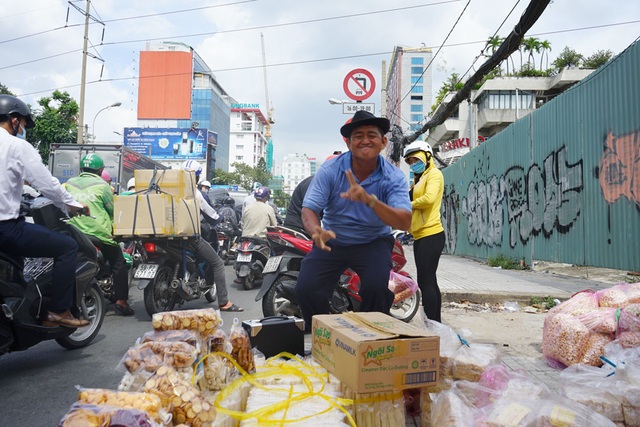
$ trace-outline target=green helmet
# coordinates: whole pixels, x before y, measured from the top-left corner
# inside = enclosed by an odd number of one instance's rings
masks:
[[[104,167],[104,163],[101,157],[94,153],[89,153],[82,158],[80,162],[80,169],[88,169],[97,170]]]

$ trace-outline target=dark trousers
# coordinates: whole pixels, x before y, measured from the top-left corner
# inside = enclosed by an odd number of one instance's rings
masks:
[[[318,314],[330,314],[330,308],[329,301],[333,293],[334,287],[343,272],[349,267],[357,273],[361,281],[360,292],[362,299],[360,310],[364,312],[376,311],[389,314],[394,298],[393,294],[388,288],[389,277],[392,266],[391,253],[393,245],[393,237],[387,236],[366,244],[345,246],[333,246],[330,252],[321,250],[314,246],[309,254],[303,259],[296,289],[296,295],[301,308],[306,325],[310,328],[312,316]]]
[[[45,257],[55,259],[52,271],[52,283],[48,293],[51,298],[51,303],[48,309],[54,312],[62,312],[72,307],[78,244],[70,237],[39,225],[25,222],[23,217],[13,220],[0,221],[0,248],[7,253],[24,257]]]
[[[224,265],[224,261],[219,256],[209,243],[202,238],[197,238],[191,245],[191,246],[195,253],[198,260],[207,262],[213,267],[213,277],[217,292],[218,305],[222,307],[228,303],[228,290],[226,285],[226,281]]]
[[[100,249],[104,257],[110,264],[114,282],[114,296],[116,300],[128,300],[129,294],[129,288],[128,277],[125,260],[120,246],[112,245],[99,241],[95,238],[94,242]]]
[[[440,257],[445,245],[445,236],[444,231],[440,233],[415,240],[414,243],[414,256],[417,273],[417,281],[422,293],[422,302],[425,313],[428,319],[441,322],[441,293],[437,281],[436,273]]]

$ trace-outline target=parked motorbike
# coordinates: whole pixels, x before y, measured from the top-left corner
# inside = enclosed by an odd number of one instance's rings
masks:
[[[403,245],[412,245],[414,241],[412,234],[407,231],[401,230],[393,230],[392,233],[393,237]]]
[[[267,241],[277,255],[270,258],[263,270],[264,279],[261,288],[256,297],[256,301],[262,300],[262,309],[264,317],[275,316],[293,316],[302,317],[295,291],[302,260],[311,250],[313,243],[306,235],[284,227],[270,227],[267,233]],[[334,287],[334,291],[330,303],[332,313],[336,314],[348,311],[359,311],[362,297],[359,295],[360,279],[353,269],[346,269]],[[407,322],[411,321],[420,308],[421,294],[419,289],[415,294],[391,306],[390,314],[397,319]],[[402,270],[406,262],[402,245],[395,239],[392,254],[392,271],[410,278],[408,273]]]
[[[208,302],[216,301],[216,290],[215,285],[206,285],[213,282],[213,269],[209,264],[197,261],[194,252],[189,248],[189,243],[193,237],[183,238],[154,237],[142,239],[141,260],[133,274],[132,285],[143,290],[145,309],[150,316],[156,313],[173,310],[176,305],[180,306],[184,303],[204,296]]]
[[[269,259],[271,251],[267,241],[257,236],[243,236],[238,239],[238,245],[234,267],[237,277],[241,282],[244,289],[249,290],[253,289],[256,280],[262,279],[262,275],[263,269]]]
[[[76,277],[73,306],[70,310],[74,316],[89,320],[89,325],[80,328],[58,327],[49,327],[41,325],[42,317],[47,314],[49,298],[45,295],[51,283],[53,260],[49,258],[21,258],[0,251],[0,304],[2,308],[0,315],[0,354],[27,349],[42,341],[54,339],[62,346],[68,349],[75,349],[87,346],[99,333],[105,314],[105,306],[102,295],[95,278],[98,268],[97,250],[85,235],[72,225],[67,223],[64,214],[49,199],[39,198],[32,203],[31,212],[34,222],[56,231],[69,235],[78,243],[79,247],[76,269]]]

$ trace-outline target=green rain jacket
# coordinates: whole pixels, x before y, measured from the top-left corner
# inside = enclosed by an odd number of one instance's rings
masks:
[[[84,233],[95,237],[107,244],[114,245],[119,245],[113,239],[112,233],[113,229],[114,196],[109,185],[100,176],[87,172],[83,172],[78,176],[70,179],[63,185],[66,189],[78,202],[86,204],[90,210],[90,214],[96,218],[85,216],[75,216],[70,222]]]

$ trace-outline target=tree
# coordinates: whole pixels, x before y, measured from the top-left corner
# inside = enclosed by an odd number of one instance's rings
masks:
[[[558,73],[567,68],[575,67],[579,67],[584,59],[583,55],[572,49],[567,46],[562,51],[556,59],[552,62],[552,66],[557,73]]]
[[[216,168],[213,174],[213,178],[211,180],[212,184],[225,185],[240,185],[239,175],[235,172],[226,172],[219,168]]]
[[[450,92],[454,92],[460,90],[464,85],[464,83],[460,81],[459,74],[454,72],[444,81],[438,92],[434,103],[432,107],[432,113],[436,109],[439,104],[443,101],[446,95]]]
[[[583,68],[596,69],[603,65],[611,59],[614,53],[610,50],[598,50],[590,56],[583,61]]]
[[[540,70],[543,70],[542,65],[542,61],[546,53],[546,65],[545,69],[549,69],[548,62],[548,57],[549,53],[551,50],[551,43],[547,40],[542,40],[539,47],[542,52],[541,54],[540,63]]]
[[[273,201],[276,206],[284,208],[287,208],[291,199],[291,195],[281,190],[274,190],[272,198]]]
[[[530,69],[535,67],[535,62],[533,54],[534,52],[539,53],[540,51],[540,40],[534,37],[530,37],[522,40],[521,46],[524,51],[529,53],[527,63]],[[524,66],[521,64],[521,68]]]
[[[15,96],[8,88],[8,87],[0,83],[0,94],[5,94],[13,96]]]
[[[41,108],[32,112],[35,124],[34,128],[28,130],[27,138],[39,151],[44,163],[48,163],[50,144],[69,143],[77,143],[77,117],[79,110],[77,102],[66,92],[61,92],[57,90],[52,93],[51,97],[44,97],[37,101]]]
[[[236,171],[239,184],[243,187],[247,189],[253,188],[253,183],[258,182],[266,186],[271,178],[271,174],[266,169],[266,164],[262,158],[257,167],[252,167],[244,163],[234,162],[232,165]]]

